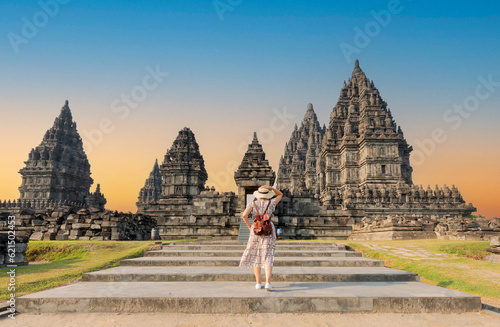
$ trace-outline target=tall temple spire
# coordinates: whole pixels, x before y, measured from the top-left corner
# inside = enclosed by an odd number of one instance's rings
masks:
[[[408,185],[412,184],[412,169],[409,162],[409,155],[412,150],[402,135],[398,131],[386,104],[382,99],[379,92],[361,69],[358,60],[356,60],[350,81],[341,91],[337,102],[330,117],[330,122],[326,133],[328,137],[323,148],[323,153],[319,166],[322,171],[318,172],[321,177],[320,185],[324,185],[321,190],[354,185],[377,185],[382,182],[395,185],[401,177]],[[339,162],[339,166],[327,169],[327,161],[332,162]],[[361,143],[366,153],[361,155]],[[344,154],[340,155],[342,147],[346,149]],[[394,160],[394,154],[399,155],[398,159]],[[359,162],[358,158],[365,158]],[[341,156],[342,160],[337,159]]]
[[[140,211],[152,203],[156,203],[159,201],[162,191],[162,178],[158,162],[158,159],[156,159],[153,168],[145,182],[144,187],[140,190],[138,200],[136,204],[139,211]]]
[[[69,106],[69,101],[65,99],[65,103],[61,110],[60,114],[58,118],[59,123],[64,124],[71,125],[73,122],[72,114],[70,109]]]
[[[47,130],[39,146],[31,150],[28,160],[20,171],[23,178],[22,184],[19,188],[21,200],[32,201],[50,200],[55,201],[68,201],[84,203],[89,193],[90,187],[93,182],[90,171],[90,165],[83,149],[82,140],[76,128],[76,124],[73,120],[67,99],[61,110],[60,115],[56,118],[52,127]]]
[[[185,127],[179,133],[172,146],[167,152],[162,165],[160,169],[162,177],[162,190],[161,201],[169,201],[174,198],[182,199],[189,202],[192,201],[192,197],[199,194],[205,187],[205,183],[208,177],[203,157],[200,152],[199,147],[194,134],[189,128]]]
[[[273,185],[276,177],[275,173],[270,165],[262,146],[257,139],[256,133],[254,133],[254,137],[252,143],[248,145],[248,148],[237,171],[235,172],[234,177],[236,183],[238,187],[238,210],[243,212],[246,202],[246,195],[249,191],[253,192],[259,187],[263,185]]]
[[[257,134],[258,133],[254,132],[253,137],[252,144],[259,144],[258,137],[257,139]]]
[[[321,150],[322,141],[325,131],[320,125],[313,108],[313,104],[309,103],[300,128],[295,127],[290,139],[285,148],[284,156],[279,165],[277,182],[279,188],[287,189],[291,192],[309,190],[315,192],[317,188],[316,185],[316,161]]]

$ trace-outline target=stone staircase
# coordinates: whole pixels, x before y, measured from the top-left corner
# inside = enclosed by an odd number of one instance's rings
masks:
[[[245,269],[237,267],[246,244],[234,242],[197,242],[164,244],[163,250],[146,252],[144,257],[124,260],[119,267],[83,274],[82,282],[20,297],[17,301],[18,312],[42,313],[47,312],[125,312],[219,313],[296,312],[351,312],[367,313],[371,312],[410,313],[461,313],[481,310],[481,301],[479,297],[422,283],[416,274],[384,267],[384,262],[361,257],[359,253],[348,250],[345,246],[332,243],[278,241],[272,283],[275,291],[256,290],[252,269]]]

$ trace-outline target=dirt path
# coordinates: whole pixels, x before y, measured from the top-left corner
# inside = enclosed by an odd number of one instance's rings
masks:
[[[154,327],[158,326],[167,327],[173,326],[178,327],[186,327],[211,326],[215,327],[266,326],[285,326],[289,327],[318,326],[378,327],[401,327],[448,326],[459,327],[463,326],[488,327],[495,327],[500,326],[500,318],[483,312],[481,313],[457,314],[315,314],[259,314],[237,315],[197,315],[175,314],[107,314],[41,314],[37,315],[27,314],[19,314],[15,320],[8,319],[0,321],[1,326],[42,327],[91,326],[100,327],[109,327],[113,326],[128,327],[136,327],[141,326]]]

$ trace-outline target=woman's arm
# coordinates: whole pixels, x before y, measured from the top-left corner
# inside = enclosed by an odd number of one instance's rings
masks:
[[[251,224],[249,223],[248,216],[251,211],[251,210],[252,209],[247,207],[244,212],[243,211],[242,217],[247,226],[250,231],[251,229]]]
[[[266,186],[261,186],[263,187],[271,190],[276,193],[277,197],[276,195],[275,201],[276,199],[276,204],[277,204],[281,201],[283,194],[283,193],[275,188],[274,188],[270,186],[264,185]]]

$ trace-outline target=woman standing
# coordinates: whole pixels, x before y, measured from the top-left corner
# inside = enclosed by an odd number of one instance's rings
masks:
[[[270,281],[271,277],[275,251],[276,237],[274,224],[271,221],[272,228],[272,232],[269,236],[257,235],[253,232],[253,223],[251,226],[247,217],[251,211],[254,218],[257,213],[257,209],[260,214],[267,214],[271,215],[282,198],[283,193],[276,189],[267,185],[261,187],[253,193],[256,199],[248,204],[242,216],[250,231],[250,236],[245,250],[240,263],[240,267],[248,268],[253,267],[256,280],[256,289],[262,289],[261,278],[261,268],[265,268],[266,280],[265,288],[269,291],[273,291]]]

